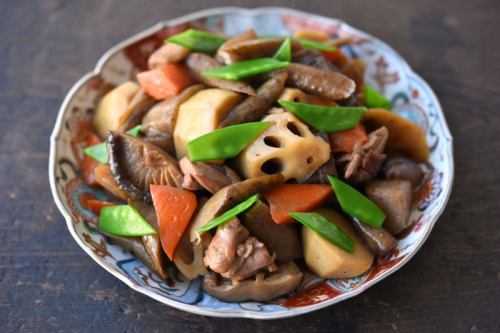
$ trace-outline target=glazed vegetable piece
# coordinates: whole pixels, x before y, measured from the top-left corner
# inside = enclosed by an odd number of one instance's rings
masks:
[[[101,211],[99,222],[99,228],[102,230],[111,234],[122,236],[140,236],[153,234],[157,232],[140,216],[140,215],[135,208],[129,205],[121,205],[117,206],[104,207]]]
[[[80,167],[82,172],[82,176],[86,184],[93,187],[100,186],[95,173],[95,169],[101,165],[101,163],[95,159],[85,154],[83,158],[82,163]],[[96,145],[102,144],[100,138],[94,134],[90,133],[87,137],[87,149]]]
[[[186,156],[179,161],[180,168],[184,175],[184,180],[182,186],[185,189],[192,191],[196,191],[204,188],[213,194],[225,187],[233,183],[241,181],[241,178],[230,168],[224,165],[209,164],[201,162],[192,163],[187,156]]]
[[[424,173],[417,163],[410,159],[401,155],[393,155],[387,159],[383,167],[382,171],[386,179],[399,179],[411,181],[410,182],[414,190],[419,185],[420,185],[424,176]]]
[[[179,189],[166,185],[150,185],[151,193],[155,209],[158,217],[159,233],[164,251],[171,260],[173,257],[174,251],[197,206],[197,200],[195,194],[187,190]]]
[[[154,228],[157,233],[150,235],[145,235],[141,237],[145,248],[151,259],[154,265],[156,270],[161,277],[165,279],[168,277],[168,273],[166,269],[166,261],[167,261],[165,253],[162,247],[160,238],[158,233],[159,229],[158,220],[154,206],[144,204],[143,202],[129,200],[129,204],[136,209],[141,216],[150,226]]]
[[[276,254],[276,262],[286,262],[302,257],[301,243],[296,228],[292,225],[285,224],[281,225],[276,224],[272,219],[269,206],[259,200],[242,215],[243,223],[253,236],[260,240],[270,252]]]
[[[205,87],[202,85],[194,85],[185,89],[178,95],[170,97],[158,103],[149,110],[142,120],[142,127],[148,141],[163,149],[170,154],[175,154],[175,147],[173,138],[173,134],[177,118],[179,107],[183,103],[196,93]]]
[[[241,175],[247,178],[252,178],[268,174],[281,173],[285,176],[285,180],[294,179],[299,183],[303,182],[307,179],[322,165],[330,158],[330,147],[326,142],[312,134],[308,127],[304,124],[292,114],[288,112],[269,115],[261,120],[263,121],[270,121],[271,125],[263,132],[246,148],[240,154],[236,159],[236,163]]]
[[[234,57],[238,57],[239,61],[251,59],[272,57],[280,47],[282,45],[285,38],[272,38],[270,39],[257,39],[239,42],[229,46],[225,48],[225,52],[229,54]],[[294,40],[291,40],[291,53],[296,52],[304,48],[299,42]]]
[[[386,217],[383,211],[374,203],[355,189],[338,179],[331,176],[328,176],[337,198],[343,210],[348,213],[358,218],[362,221],[376,227],[380,227],[384,221]]]
[[[348,278],[358,276],[370,269],[374,259],[374,255],[367,249],[359,238],[355,230],[341,215],[334,211],[326,208],[323,208],[312,211],[325,217],[343,231],[350,239],[354,241],[354,252],[350,253],[340,248],[307,227],[302,227],[301,234],[305,262],[310,270],[315,274],[323,278]]]
[[[188,30],[170,37],[164,41],[167,42],[178,44],[183,46],[191,50],[198,51],[203,51],[208,52],[215,51],[222,45],[226,42],[226,39],[220,36],[204,31],[193,29],[188,29]]]
[[[129,130],[133,128],[141,123],[142,119],[146,113],[157,101],[151,97],[141,88],[135,95],[131,100],[127,106],[127,111],[121,116],[119,121],[121,125],[118,130],[124,132]]]
[[[146,250],[142,242],[141,237],[130,237],[114,235],[106,232],[100,229],[100,233],[109,238],[115,243],[121,247],[128,252],[142,263],[146,267],[152,272],[156,274],[160,277],[161,275],[156,269],[155,265],[152,260],[150,256]]]
[[[294,63],[290,63],[285,69],[288,75],[287,85],[298,88],[304,91],[327,99],[336,100],[347,98],[354,92],[356,86],[354,81],[342,74],[334,72],[329,72],[312,67]]]
[[[320,131],[328,133],[346,130],[354,127],[359,121],[364,112],[366,112],[366,108],[362,107],[332,107],[293,102],[279,100],[278,102],[286,109],[290,111],[307,124]]]
[[[228,279],[219,278],[215,273],[211,272],[203,277],[203,290],[208,294],[226,302],[232,302],[255,301],[262,302],[270,300],[294,290],[299,284],[303,278],[303,274],[294,262],[289,262],[278,266],[277,270],[271,273],[265,275],[264,272],[258,273],[254,279],[249,279],[235,283]]]
[[[253,122],[226,127],[203,135],[193,140],[188,142],[187,146],[190,160],[194,162],[203,161],[210,161],[235,157],[271,124],[268,122]]]
[[[108,164],[108,154],[106,144],[106,142],[101,142],[99,140],[94,142],[99,142],[99,143],[88,147],[83,150],[84,154],[103,164]],[[139,125],[126,132],[130,135],[136,137],[139,135],[141,129],[141,125]]]
[[[218,68],[219,68],[223,65],[208,55],[200,53],[192,53],[186,59],[185,63],[193,78],[202,83],[208,86],[218,88],[225,89],[254,96],[256,93],[252,87],[243,81],[233,80],[227,80],[213,77],[209,77],[201,75],[204,72]]]
[[[233,53],[226,52],[229,48],[230,50],[232,46],[244,41],[253,40],[257,39],[257,36],[254,30],[250,28],[250,29],[239,35],[228,40],[223,44],[220,47],[217,51],[216,58],[223,63],[227,65],[240,61],[245,60],[239,56]]]
[[[330,38],[328,34],[321,32],[313,30],[302,29],[297,31],[296,31],[292,37],[305,39],[318,42],[324,42],[329,40]]]
[[[368,131],[384,126],[388,129],[389,135],[386,147],[386,152],[390,153],[403,152],[410,156],[417,163],[425,162],[429,156],[429,148],[426,141],[425,134],[420,126],[411,121],[404,118],[396,114],[383,109],[370,109],[363,115],[362,122],[365,127]]]
[[[127,200],[128,196],[124,191],[119,188],[114,179],[109,166],[107,165],[100,165],[94,169],[96,182],[100,185],[106,190],[117,197],[122,199]]]
[[[226,187],[215,193],[201,209],[198,214],[194,217],[189,227],[190,241],[195,242],[199,237],[203,237],[206,233],[196,233],[196,230],[203,227],[209,222],[220,216],[228,210],[255,194],[264,192],[275,186],[284,182],[284,177],[280,174],[275,174],[246,180]]]
[[[231,91],[220,89],[206,89],[200,91],[195,94],[184,103],[180,105],[174,131],[174,140],[177,157],[179,159],[188,155],[188,142],[189,142],[203,135],[215,131],[219,125],[233,107],[243,99],[242,95]]]
[[[261,194],[257,193],[249,198],[230,209],[218,217],[210,221],[200,228],[195,231],[198,234],[207,231],[224,223],[237,216],[237,215],[242,213],[249,208],[259,199],[260,195]]]
[[[365,105],[369,108],[380,108],[388,110],[392,109],[391,108],[391,104],[389,100],[387,99],[381,94],[369,86],[365,84],[364,96],[365,94]]]
[[[148,67],[151,69],[164,67],[170,64],[182,61],[190,54],[190,49],[181,45],[176,44],[167,42],[154,52],[151,55],[148,60]]]
[[[277,99],[278,100],[288,101],[293,102],[307,103],[308,105],[310,102],[310,98],[311,96],[306,94],[302,91],[300,89],[292,88],[288,88],[288,87],[283,90],[281,94]],[[279,75],[278,73],[276,76]]]
[[[395,180],[376,180],[370,183],[366,187],[366,191],[367,197],[375,203],[386,215],[386,220],[383,226],[393,235],[397,235],[410,225],[409,217],[408,219],[411,210],[412,194],[411,182],[404,180]]]
[[[289,213],[296,212],[306,212],[323,205],[327,198],[333,193],[331,185],[307,184],[283,184],[263,193],[263,195],[269,203],[271,215],[275,223],[279,224],[295,222],[295,219],[289,215]]]
[[[386,230],[383,228],[376,228],[365,223],[354,217],[351,217],[354,226],[361,236],[368,247],[376,256],[381,257],[386,255],[395,249],[398,243],[396,239]]]
[[[178,63],[176,64],[171,64],[161,68],[157,68],[142,72],[137,75],[137,79],[142,89],[149,95],[158,100],[162,100],[172,96],[175,96],[187,87],[196,83],[184,66]]]
[[[178,167],[177,161],[161,149],[143,140],[121,133],[110,131],[107,144],[110,170],[117,185],[122,190],[132,199],[141,201],[147,204],[153,204],[149,190],[151,184],[164,185],[169,185],[175,187],[180,187],[183,181],[183,177]]]
[[[219,124],[218,129],[223,128],[228,126],[260,120],[282,93],[287,76],[285,72],[279,73],[264,83],[257,91],[257,95],[248,97],[229,112],[223,121]]]
[[[300,213],[289,213],[289,215],[309,229],[313,231],[331,243],[346,251],[350,253],[354,253],[354,241],[348,236],[338,227],[331,221],[322,215],[317,213]]]
[[[229,80],[239,80],[244,78],[262,73],[271,71],[288,66],[288,62],[284,62],[273,58],[259,58],[257,59],[253,59],[242,61],[229,65],[202,72],[201,75],[207,77],[212,77]]]
[[[189,224],[179,242],[174,252],[173,262],[183,275],[190,280],[192,280],[200,276],[208,274],[208,271],[203,262],[203,258],[207,249],[211,242],[212,238],[211,233],[205,233],[196,240],[190,241],[190,234],[191,226],[198,215],[201,209],[207,203],[207,198],[201,197],[198,201],[198,205]]]
[[[133,97],[136,95],[140,88],[136,83],[129,81],[120,85],[109,92],[105,95],[99,104],[94,114],[93,123],[94,127],[101,138],[107,138],[107,131],[115,131],[119,129],[125,119],[121,116],[129,112],[128,106]]]
[[[313,67],[324,71],[328,71],[339,72],[340,70],[331,62],[326,59],[324,55],[321,51],[308,49],[304,49],[294,53],[292,59],[294,63],[298,63],[304,65]]]
[[[344,153],[352,153],[356,144],[357,143],[364,144],[368,138],[365,130],[363,126],[359,123],[352,128],[328,134],[328,137],[332,153],[346,152]]]

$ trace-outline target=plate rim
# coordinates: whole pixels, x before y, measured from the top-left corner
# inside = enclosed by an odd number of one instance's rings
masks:
[[[404,58],[388,44],[377,38],[346,23],[342,20],[284,7],[260,7],[251,9],[234,6],[225,6],[198,11],[169,20],[162,21],[118,43],[105,52],[99,59],[94,69],[83,76],[74,84],[66,95],[60,108],[50,139],[50,148],[48,172],[51,191],[57,207],[65,219],[68,228],[75,241],[91,258],[107,271],[131,288],[162,303],[184,311],[200,315],[223,318],[275,319],[292,317],[301,315],[327,307],[358,295],[395,272],[408,262],[421,248],[429,236],[436,223],[446,207],[452,191],[455,173],[453,149],[453,139],[441,105],[435,93],[425,80],[413,70]],[[393,53],[400,60],[406,72],[419,80],[430,93],[431,97],[436,103],[436,111],[443,120],[443,131],[448,144],[447,148],[450,158],[450,182],[443,201],[430,221],[428,230],[422,237],[415,249],[392,267],[354,290],[342,294],[334,299],[304,307],[297,307],[284,312],[270,313],[257,312],[246,310],[218,310],[198,307],[161,296],[143,287],[139,286],[100,260],[82,241],[76,233],[71,215],[65,208],[59,195],[56,185],[56,172],[57,142],[63,129],[63,118],[76,93],[90,80],[100,75],[103,68],[110,58],[127,46],[166,27],[173,26],[208,16],[228,14],[229,13],[242,13],[249,16],[256,16],[266,13],[288,14],[309,19],[318,19],[324,21],[335,22],[350,29],[363,36],[376,41]]]

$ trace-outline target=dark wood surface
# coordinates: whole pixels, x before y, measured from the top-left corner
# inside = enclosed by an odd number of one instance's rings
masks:
[[[499,0],[453,1],[427,0],[414,2],[358,0],[342,1],[250,1],[238,3],[230,1],[109,1],[14,1],[0,0],[0,185],[0,332],[31,331],[145,332],[154,331],[278,331],[408,331],[499,332],[500,324],[500,170],[500,4]],[[99,57],[114,44],[164,19],[169,19],[217,4],[253,6],[281,5],[339,18],[391,44],[433,88],[440,99],[455,141],[456,175],[450,202],[426,243],[415,257],[395,274],[356,297],[319,311],[291,319],[268,321],[237,319],[218,319],[194,315],[173,309],[132,290],[97,265],[72,239],[50,193],[47,173],[49,139],[62,99],[76,80],[92,69]]]

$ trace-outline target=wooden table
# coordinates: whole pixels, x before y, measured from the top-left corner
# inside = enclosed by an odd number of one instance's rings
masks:
[[[399,271],[359,296],[322,310],[296,318],[271,321],[208,318],[176,310],[135,292],[101,268],[79,248],[70,235],[50,193],[47,172],[49,139],[62,99],[76,80],[92,69],[100,55],[117,42],[160,21],[208,7],[204,1],[94,1],[1,1],[0,6],[0,138],[0,180],[0,332],[23,331],[109,331],[240,331],[391,331],[452,331],[491,332],[500,330],[500,219],[498,213],[500,202],[500,39],[500,4],[499,0],[459,1],[420,0],[415,2],[356,0],[339,2],[327,1],[247,1],[245,6],[281,5],[339,18],[391,44],[433,88],[440,99],[455,141],[456,176],[450,202],[426,243],[416,256]],[[233,1],[217,1],[217,5],[233,5]]]

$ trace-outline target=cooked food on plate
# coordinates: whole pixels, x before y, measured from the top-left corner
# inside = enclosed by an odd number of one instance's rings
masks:
[[[168,279],[167,267],[174,266],[188,279],[202,278],[205,293],[227,302],[266,301],[293,291],[308,271],[324,279],[355,277],[369,270],[377,258],[387,255],[397,247],[398,236],[409,227],[413,198],[427,177],[429,149],[422,128],[390,111],[391,102],[363,81],[366,64],[359,59],[347,57],[340,48],[351,40],[330,40],[328,35],[302,29],[293,36],[258,36],[252,28],[232,38],[207,31],[190,29],[171,37],[148,57],[148,69],[137,74],[136,80],[122,83],[106,94],[97,105],[93,120],[93,133],[88,135],[81,170],[87,185],[102,188],[107,194],[107,201],[88,200],[87,204],[99,218],[96,229],[130,252],[161,279]]]

